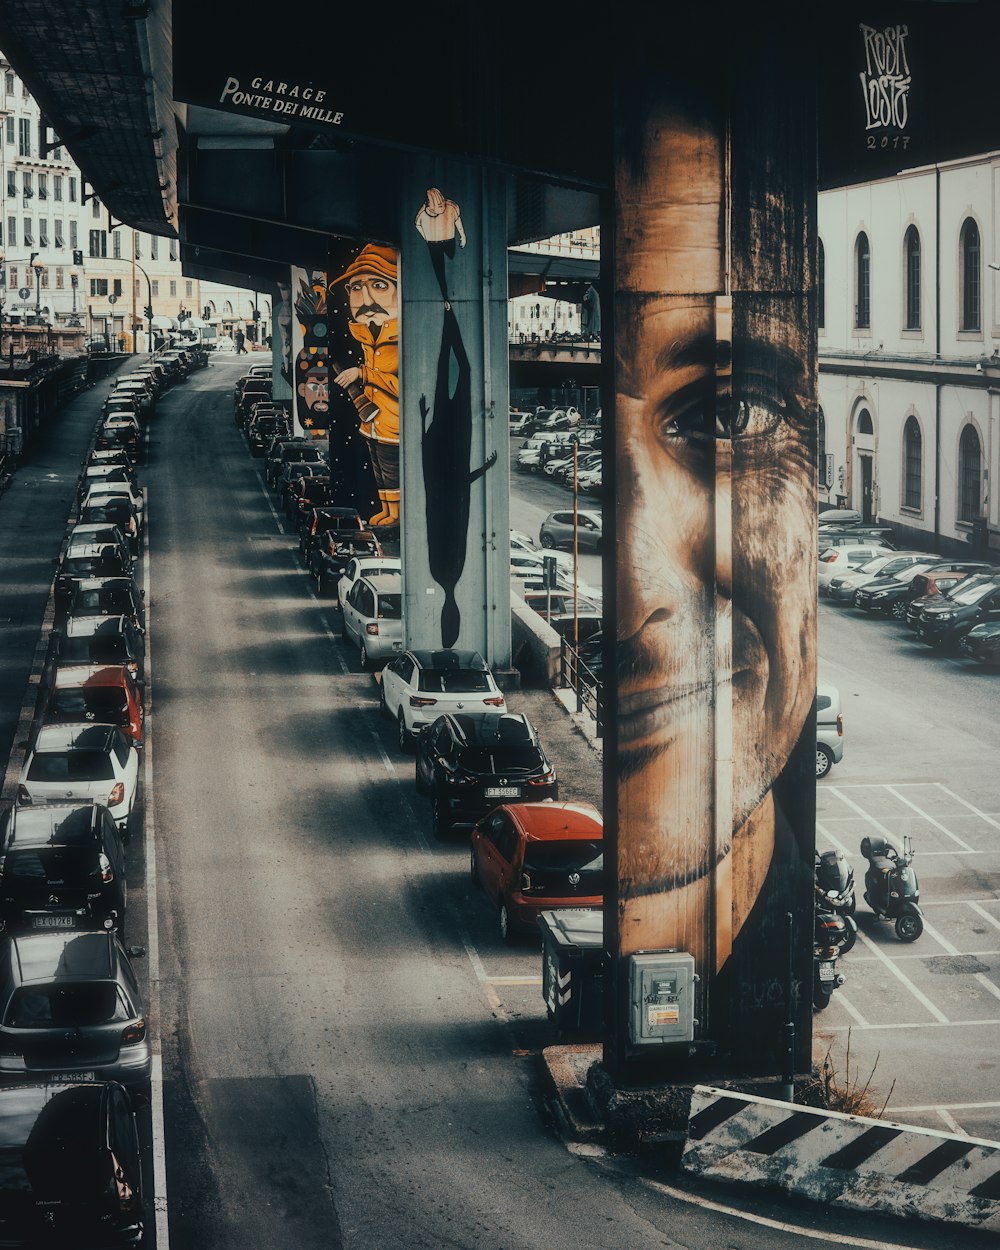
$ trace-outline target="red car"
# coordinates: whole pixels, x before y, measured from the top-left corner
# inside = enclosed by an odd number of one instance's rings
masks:
[[[141,742],[144,711],[141,689],[126,665],[72,665],[56,670],[44,709],[43,720],[46,724],[67,722],[88,721],[118,725],[129,739],[137,744]]]
[[[603,821],[594,805],[584,802],[539,802],[504,805],[496,808],[474,825],[471,836],[471,874],[474,884],[479,885],[499,909],[499,932],[504,941],[512,944],[519,936],[533,933],[540,938],[536,919],[543,910],[559,908],[600,908],[603,903]]]

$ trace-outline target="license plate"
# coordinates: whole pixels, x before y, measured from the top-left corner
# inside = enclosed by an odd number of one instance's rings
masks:
[[[33,918],[33,927],[38,928],[65,928],[72,929],[75,925],[75,918],[71,916],[37,916]]]
[[[56,1072],[47,1074],[47,1080],[50,1082],[92,1082],[96,1080],[96,1073],[93,1071],[74,1071],[72,1072]]]
[[[834,963],[832,961],[819,963],[819,978],[821,982],[826,982],[834,980]]]
[[[520,788],[516,786],[494,786],[485,788],[485,798],[515,798],[520,797]]]

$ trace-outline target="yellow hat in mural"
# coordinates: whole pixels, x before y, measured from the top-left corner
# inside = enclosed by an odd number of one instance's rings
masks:
[[[398,282],[397,273],[397,255],[394,248],[376,244],[368,244],[359,253],[344,272],[333,281],[337,283],[349,280],[361,273],[373,273],[390,280],[394,283]]]

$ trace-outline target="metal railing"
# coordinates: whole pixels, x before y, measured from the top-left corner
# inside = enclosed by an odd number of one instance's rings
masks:
[[[603,737],[604,710],[603,693],[603,683],[589,667],[569,641],[563,636],[560,645],[560,684],[562,688],[574,689],[576,696],[576,712],[588,711],[595,722],[595,737]]]

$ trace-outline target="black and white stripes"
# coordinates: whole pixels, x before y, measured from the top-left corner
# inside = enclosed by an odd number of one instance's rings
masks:
[[[706,1179],[775,1187],[829,1204],[1000,1231],[1000,1143],[939,1133],[931,1130],[814,1109],[698,1085],[693,1091],[683,1168]]]

